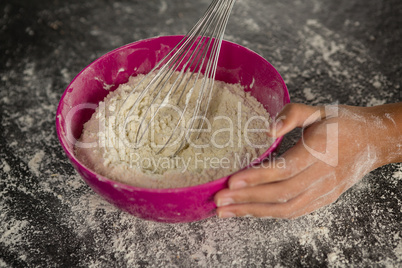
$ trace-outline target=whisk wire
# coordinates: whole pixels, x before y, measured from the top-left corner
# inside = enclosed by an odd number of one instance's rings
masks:
[[[151,104],[143,112],[138,115],[140,118],[138,127],[135,137],[135,146],[138,147],[161,108],[165,106],[173,95],[176,94],[181,85],[184,85],[177,100],[177,106],[185,95],[184,103],[184,107],[173,130],[162,147],[157,152],[157,154],[161,153],[170,143],[175,134],[178,130],[180,125],[189,106],[190,99],[194,92],[194,89],[200,77],[202,77],[202,81],[191,120],[188,127],[180,128],[180,133],[185,135],[181,143],[172,156],[174,156],[184,148],[188,142],[189,136],[196,120],[200,118],[204,118],[207,114],[212,94],[221,44],[230,14],[236,0],[213,0],[202,17],[192,28],[182,40],[139,82],[129,94],[129,97],[139,90],[141,85],[148,77],[156,72],[155,76],[151,80],[139,94],[137,98],[129,109],[124,122],[123,129],[126,133],[128,124],[131,116],[142,100],[147,95],[152,96]],[[164,90],[169,82],[173,83],[165,94]],[[201,120],[198,125],[199,129],[203,127],[204,120]],[[173,76],[178,70],[179,74],[171,81]],[[206,102],[203,109],[201,117],[201,105]],[[150,119],[146,124],[145,122],[150,112]],[[123,103],[122,107],[126,104],[129,98],[127,98]],[[150,108],[158,105],[155,111]],[[193,83],[190,82],[194,75]]]
[[[200,20],[196,25],[179,43],[183,43],[180,47],[169,60],[160,70],[156,76],[164,74],[159,81],[151,95],[158,89],[158,91],[150,106],[145,110],[145,115],[147,115],[150,109],[158,98],[160,94],[173,75],[174,73],[186,58],[187,54],[191,52],[191,55],[187,58],[192,59],[191,64],[185,64],[171,87],[176,89],[170,91],[166,94],[161,103],[165,103],[169,96],[175,94],[175,93],[181,84],[183,77],[184,70],[188,71],[192,67],[194,62],[197,58],[201,50],[198,48],[202,48],[205,42],[197,42],[197,37],[201,34],[198,32],[203,31],[201,36],[205,35],[210,23],[209,16],[205,16],[208,20]],[[139,135],[146,117],[144,115],[137,130],[135,141],[137,145],[146,133],[160,109],[164,105],[160,105],[154,113],[143,131],[141,135]],[[177,105],[180,102],[183,92],[187,89],[188,83],[191,80],[193,72],[189,77],[186,84],[183,89],[181,94],[177,101]],[[182,111],[180,118],[169,140],[170,140],[180,123],[184,114],[184,111]],[[131,107],[130,114],[133,112],[136,107]],[[147,87],[149,88],[153,85],[152,81]],[[196,65],[193,69],[197,69],[199,62]],[[159,86],[162,81],[164,81],[164,85]],[[195,45],[197,46],[193,49],[189,49]],[[208,27],[205,27],[205,23],[208,23]],[[210,15],[207,11],[205,15]],[[169,53],[169,54],[173,53],[174,49]],[[205,54],[200,57],[205,57]],[[182,79],[177,83],[180,78]]]
[[[135,142],[138,143],[138,140],[141,140],[146,133],[150,126],[154,121],[154,119],[160,110],[164,105],[172,94],[173,96],[177,90],[183,82],[185,70],[187,71],[186,66],[183,66],[182,70],[180,71],[178,76],[173,83],[174,84],[170,87],[175,89],[168,92],[163,99],[161,103],[157,108],[155,112],[153,113],[151,118],[145,127],[141,135],[139,136],[140,131],[146,118],[145,115],[142,119],[140,123],[138,128]],[[152,101],[150,105],[145,112],[145,114],[148,114],[148,111],[152,108],[154,103],[157,99],[167,83],[168,83],[173,74],[177,69],[177,65],[178,67],[185,58],[184,56],[180,61],[174,63],[175,66],[173,68],[169,68],[167,73],[164,74],[164,77],[168,75],[168,79],[163,79],[163,76],[161,80],[165,83],[160,87],[157,86],[159,89],[156,96]],[[182,119],[188,104],[186,100],[185,109],[180,113],[180,117],[178,122],[170,137],[169,138],[169,142],[177,129]],[[188,65],[193,67],[193,63],[196,59],[200,51],[196,49],[191,51],[190,60],[192,57],[192,62]],[[188,78],[180,96],[177,101],[178,105],[184,93],[188,86],[189,81],[194,73],[192,72]],[[196,69],[199,64],[199,59],[195,67]],[[197,52],[195,57],[192,56],[197,50]],[[201,44],[198,42],[197,47]]]
[[[201,117],[201,119],[205,117],[208,111],[209,106],[212,95],[212,93],[215,77],[218,59],[219,59],[218,55],[220,50],[225,28],[230,14],[230,9],[225,9],[224,5],[219,8],[224,11],[224,15],[215,19],[222,20],[215,23],[215,27],[211,38],[217,38],[218,42],[214,42],[211,54],[216,56],[212,57],[212,61],[208,61],[206,69],[205,74],[206,79],[203,80],[202,89],[200,95],[204,93],[205,88],[209,91],[205,92],[208,98],[206,103],[206,108],[204,109],[204,113]],[[190,126],[187,131],[186,135],[186,139],[189,139],[188,135],[194,123],[199,117],[197,116],[199,112],[201,106],[202,100],[205,98],[202,96],[197,99],[196,108],[194,112]],[[200,119],[197,129],[201,129],[205,121]],[[198,132],[198,138],[201,132]],[[232,5],[234,2],[232,0]]]
[[[197,101],[190,124],[185,133],[185,137],[179,147],[173,155],[174,156],[181,150],[184,148],[185,142],[189,140],[189,134],[193,126],[195,121],[200,118],[199,113],[202,101],[205,98],[204,95],[208,96],[207,104],[203,115],[201,119],[205,118],[206,114],[208,110],[210,101],[212,96],[212,92],[218,59],[221,43],[232,6],[228,6],[231,8],[226,10],[223,17],[214,17],[210,24],[214,23],[215,27],[212,33],[209,38],[202,37],[204,38],[204,40],[208,39],[208,43],[207,48],[205,51],[206,53],[210,47],[211,42],[213,42],[211,53],[213,55],[212,60],[208,60],[203,80]],[[197,128],[197,129],[201,129],[205,121],[201,120]],[[169,143],[176,129],[175,129],[169,138],[167,144]],[[197,80],[201,70],[201,67],[197,75]],[[165,147],[165,146],[157,152],[160,153]],[[204,92],[206,88],[210,92]],[[219,8],[223,9],[226,7],[222,6]],[[187,102],[185,107],[186,109],[188,104]],[[182,95],[185,90],[183,88]],[[180,125],[176,124],[176,128]],[[203,63],[205,59],[203,56]],[[201,132],[197,132],[199,133],[198,138]],[[182,117],[183,116],[184,112],[183,110]],[[231,2],[234,4],[234,1]],[[216,11],[219,12],[220,10]]]

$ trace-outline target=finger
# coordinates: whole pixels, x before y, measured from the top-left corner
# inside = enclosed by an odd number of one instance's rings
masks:
[[[215,200],[218,207],[225,206],[230,204],[251,203],[284,203],[296,197],[319,183],[323,180],[328,180],[332,174],[328,175],[328,170],[321,167],[323,166],[315,164],[309,167],[303,172],[289,179],[283,181],[264,184],[252,187],[248,187],[240,189],[231,190],[229,189],[225,189],[219,192],[215,196]]]
[[[302,143],[298,143],[287,151],[280,157],[265,161],[259,165],[238,172],[230,177],[228,184],[230,189],[239,189],[247,187],[250,187],[267,183],[282,181],[294,176],[302,172],[318,160],[308,152],[304,147]]]
[[[275,122],[271,124],[270,130],[268,131],[268,135],[275,137],[283,136],[284,135],[292,130],[297,127],[304,127],[309,125],[321,119],[325,115],[324,107],[318,106],[315,107],[297,103],[292,103],[286,105],[280,113],[275,117]]]
[[[333,189],[338,189],[341,187],[335,187],[334,184],[326,184],[324,179],[317,184],[317,185],[304,192],[295,198],[285,203],[252,203],[236,204],[220,207],[218,207],[217,212],[218,216],[222,218],[241,216],[267,217],[276,218],[293,218],[306,212],[313,208],[317,208],[319,207],[310,205],[314,200],[318,200],[323,196],[327,196],[328,203],[333,201],[334,195],[339,194],[339,191]],[[331,174],[329,178],[335,181],[334,175]],[[326,195],[331,192],[335,194]],[[324,204],[318,202],[316,204]]]

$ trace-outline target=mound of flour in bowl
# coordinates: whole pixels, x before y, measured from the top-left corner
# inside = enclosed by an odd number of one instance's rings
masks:
[[[99,174],[113,180],[138,187],[153,188],[172,188],[192,186],[208,182],[228,175],[248,165],[269,148],[274,140],[265,135],[271,119],[264,106],[239,85],[215,81],[214,88],[207,115],[191,123],[202,79],[192,88],[193,94],[178,99],[173,97],[169,100],[169,105],[159,97],[156,103],[152,103],[155,95],[148,93],[139,99],[141,93],[153,76],[147,77],[131,95],[133,89],[145,76],[140,75],[129,79],[128,83],[121,85],[101,102],[89,121],[84,124],[83,132],[75,148],[77,158],[86,166]],[[182,147],[184,130],[190,128],[191,132]],[[184,109],[183,102],[189,100],[188,108]],[[173,85],[175,79],[171,79],[166,89]],[[153,113],[146,113],[148,108],[152,109]],[[168,146],[160,150],[168,140]],[[140,122],[143,118],[143,124],[139,131]],[[150,121],[156,110],[156,116]],[[158,110],[161,103],[165,104]],[[174,128],[179,122],[179,128]],[[202,125],[201,129],[196,127]],[[180,85],[179,90],[184,86]]]

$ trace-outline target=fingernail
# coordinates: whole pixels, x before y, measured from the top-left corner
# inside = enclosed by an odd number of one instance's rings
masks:
[[[232,189],[238,189],[245,188],[247,185],[247,183],[243,181],[236,181],[232,183],[230,183],[229,188]]]
[[[222,211],[218,213],[218,217],[221,218],[229,218],[236,217],[236,214],[232,213],[234,212],[226,211]]]
[[[234,203],[234,200],[231,198],[220,198],[222,199],[218,199],[217,204],[218,207],[229,205]]]

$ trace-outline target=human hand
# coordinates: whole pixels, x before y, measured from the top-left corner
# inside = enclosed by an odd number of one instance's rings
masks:
[[[262,165],[238,172],[229,179],[228,188],[220,191],[215,196],[218,217],[225,218],[239,216],[271,217],[278,218],[295,218],[309,213],[333,202],[345,191],[362,178],[365,174],[378,167],[389,163],[402,161],[402,103],[370,107],[337,106],[315,107],[299,104],[288,104],[276,118],[276,125],[268,133],[273,136],[280,136],[284,135],[296,127],[304,127],[301,141],[282,155],[285,165],[280,166],[270,165]]]

